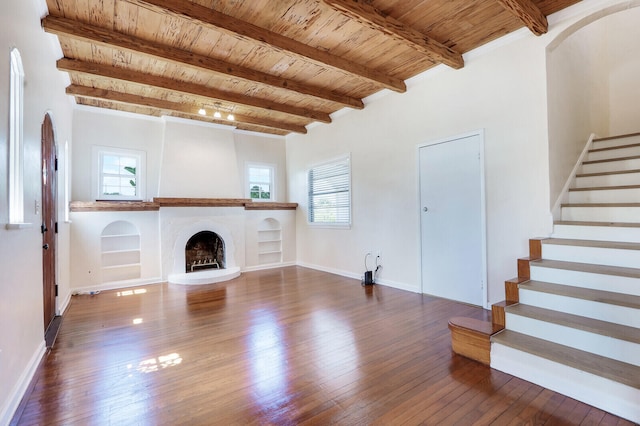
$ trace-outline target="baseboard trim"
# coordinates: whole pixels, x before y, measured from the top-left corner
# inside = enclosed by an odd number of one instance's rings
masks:
[[[0,425],[9,425],[19,406],[34,377],[38,367],[46,351],[46,347],[44,339],[43,339],[29,361],[27,365],[10,394],[6,402],[0,411]]]
[[[58,308],[58,315],[62,316],[68,307],[70,303],[72,294],[73,293],[69,292],[64,300],[60,305]]]
[[[248,272],[264,270],[281,268],[283,267],[296,266],[296,262],[290,261],[292,262],[285,262],[268,264],[252,266],[243,268],[241,272]]]
[[[83,294],[88,294],[92,292],[118,289],[134,287],[146,285],[158,284],[166,281],[159,277],[155,277],[151,278],[145,279],[140,279],[121,281],[117,281],[109,282],[94,286],[81,287],[72,289],[71,292],[72,295]]]
[[[361,281],[363,280],[363,275],[351,272],[322,266],[303,262],[295,263],[299,266],[334,274],[349,278],[352,278]],[[374,283],[381,285],[415,293],[420,293],[419,287],[417,286],[384,279],[376,279]]]

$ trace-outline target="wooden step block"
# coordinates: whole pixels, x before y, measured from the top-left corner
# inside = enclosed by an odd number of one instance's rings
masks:
[[[503,327],[487,321],[464,317],[454,317],[450,319],[448,326],[451,332],[452,349],[457,354],[464,356],[482,363],[486,365],[490,365],[490,339],[492,335],[503,329]]]
[[[534,260],[542,258],[542,246],[543,240],[547,239],[544,237],[540,237],[538,238],[533,238],[529,240],[529,258],[530,260]]]
[[[517,267],[518,277],[521,278],[529,279],[530,277],[530,268],[529,264],[531,260],[535,260],[528,257],[523,257],[525,258],[521,258],[517,259]]]
[[[505,301],[498,302],[492,305],[492,320],[493,324],[498,326],[505,327],[505,308],[510,305],[518,302],[513,302],[505,300]]]
[[[519,302],[519,284],[529,281],[529,277],[516,277],[505,281],[505,297],[507,302],[515,303]]]

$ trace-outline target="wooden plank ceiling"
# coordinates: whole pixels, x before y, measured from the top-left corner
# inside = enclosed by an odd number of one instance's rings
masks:
[[[69,73],[71,84],[66,90],[80,104],[157,116],[166,115],[231,125],[240,129],[282,135],[293,132],[306,133],[306,126],[313,122],[331,123],[330,114],[345,107],[359,109],[364,107],[362,99],[385,88],[398,92],[406,91],[405,80],[441,63],[456,69],[464,67],[462,54],[525,26],[536,36],[547,32],[547,16],[580,0],[195,0],[47,0],[49,15],[42,20],[44,30],[58,36],[64,57],[57,62],[58,69]]]

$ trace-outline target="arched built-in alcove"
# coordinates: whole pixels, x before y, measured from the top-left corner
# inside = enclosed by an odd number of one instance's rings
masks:
[[[140,233],[136,226],[130,222],[126,221],[114,221],[105,227],[101,234],[101,254],[102,282],[109,282],[136,279],[141,277],[140,251]]]
[[[273,218],[265,218],[258,226],[258,258],[259,264],[274,264],[282,262],[282,231],[280,222]]]

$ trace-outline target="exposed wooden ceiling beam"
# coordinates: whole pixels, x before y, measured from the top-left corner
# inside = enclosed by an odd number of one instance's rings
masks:
[[[545,16],[537,6],[530,0],[497,0],[502,6],[516,17],[537,36],[547,33],[548,29],[548,22]]]
[[[169,13],[183,19],[188,19],[235,37],[239,37],[260,43],[265,47],[282,51],[304,57],[323,67],[331,67],[368,80],[385,88],[398,92],[406,92],[406,86],[403,80],[385,74],[324,51],[315,48],[252,24],[190,1],[178,0],[125,0],[131,3],[165,14]]]
[[[332,122],[329,114],[274,102],[264,99],[260,99],[245,95],[222,91],[217,89],[201,85],[173,79],[115,67],[108,65],[98,64],[64,58],[57,61],[57,68],[62,71],[83,73],[105,78],[125,81],[154,87],[176,92],[180,92],[209,98],[215,101],[221,101],[269,111],[275,111],[308,119],[328,123]]]
[[[362,100],[336,93],[330,90],[310,86],[209,57],[192,53],[173,47],[148,41],[135,37],[86,24],[59,17],[47,16],[42,21],[42,26],[47,32],[61,36],[137,53],[141,53],[182,66],[187,66],[233,78],[261,84],[279,89],[295,92],[336,103],[340,105],[357,109],[365,108]]]
[[[66,88],[66,93],[70,95],[127,104],[155,108],[164,111],[173,111],[190,115],[196,117],[204,118],[198,112],[201,106],[193,104],[175,102],[125,93],[115,91],[72,84]],[[257,118],[244,115],[234,114],[235,118],[233,122],[226,120],[217,119],[206,116],[207,121],[223,124],[230,125],[246,124],[291,132],[306,134],[307,130],[304,126],[300,126],[271,120]]]
[[[465,65],[461,54],[441,43],[404,24],[398,20],[390,16],[386,16],[379,10],[361,0],[322,0],[327,4],[337,10],[341,11],[351,18],[378,31],[391,36],[396,39],[423,53],[433,61],[439,63],[443,63],[456,69],[462,68]]]

